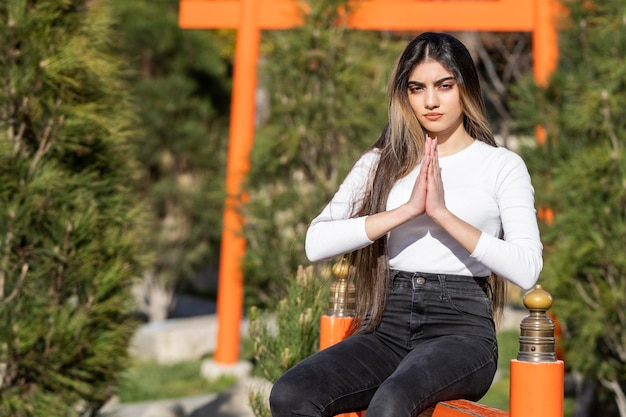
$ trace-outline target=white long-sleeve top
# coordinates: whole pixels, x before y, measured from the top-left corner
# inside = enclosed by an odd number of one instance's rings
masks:
[[[523,161],[517,154],[502,147],[494,147],[476,140],[472,145],[453,155],[439,158],[446,207],[455,215],[480,230],[482,234],[474,251],[470,254],[446,232],[425,214],[395,228],[388,233],[389,268],[407,271],[478,276],[488,276],[492,271],[525,289],[531,288],[536,282],[543,265],[542,249],[534,204],[534,192],[528,171]],[[367,246],[373,242],[366,236],[365,217],[352,217],[353,202],[361,200],[370,175],[379,158],[379,150],[372,150],[364,154],[355,164],[332,199],[312,222],[307,231],[305,246],[307,257],[313,262],[329,259]],[[394,209],[408,201],[420,169],[419,165],[393,185],[387,201],[387,210]],[[504,240],[499,238],[502,229]]]

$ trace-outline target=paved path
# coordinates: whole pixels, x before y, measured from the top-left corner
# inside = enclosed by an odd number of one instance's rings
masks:
[[[109,404],[101,410],[100,416],[105,417],[255,417],[249,405],[248,395],[251,389],[260,392],[266,392],[270,385],[264,381],[253,379],[244,379],[234,384],[229,390],[221,394],[212,394],[167,400],[122,404]]]

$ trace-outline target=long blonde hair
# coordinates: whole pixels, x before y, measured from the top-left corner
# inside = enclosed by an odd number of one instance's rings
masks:
[[[419,164],[424,154],[425,133],[414,114],[408,99],[408,88],[409,76],[415,66],[427,60],[437,61],[455,77],[459,89],[463,114],[463,126],[471,136],[492,146],[497,146],[487,118],[476,68],[469,52],[459,40],[448,34],[425,32],[413,39],[406,47],[398,59],[391,74],[388,90],[389,100],[388,121],[379,137],[371,147],[380,151],[379,161],[370,174],[370,181],[364,198],[359,206],[353,207],[353,216],[363,216],[385,211],[388,195],[395,182],[407,174]],[[380,322],[387,298],[389,285],[389,258],[387,249],[387,237],[383,236],[370,245],[349,255],[351,262],[355,267],[357,299],[355,329],[362,325],[359,331],[366,332],[374,330]],[[504,301],[507,282],[493,274],[489,280],[490,295],[494,303],[494,311],[496,318],[500,315]]]

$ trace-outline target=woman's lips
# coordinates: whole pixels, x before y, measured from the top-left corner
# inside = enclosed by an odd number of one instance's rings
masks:
[[[427,113],[423,115],[425,116],[424,117],[428,119],[428,120],[435,121],[439,119],[444,115],[440,113]]]

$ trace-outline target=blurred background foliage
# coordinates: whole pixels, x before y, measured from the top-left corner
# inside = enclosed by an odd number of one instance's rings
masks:
[[[136,124],[138,132],[133,139],[140,164],[140,181],[137,192],[150,206],[149,214],[151,223],[149,240],[155,259],[144,273],[142,285],[137,288],[138,299],[151,320],[165,319],[176,301],[175,293],[190,292],[215,299],[215,287],[207,284],[217,265],[224,194],[224,182],[231,83],[231,67],[234,31],[181,30],[178,26],[178,0],[148,1],[109,0],[118,17],[117,30],[120,36],[113,41],[118,53],[125,61],[128,69],[125,77],[132,89],[132,95],[138,109]]]

